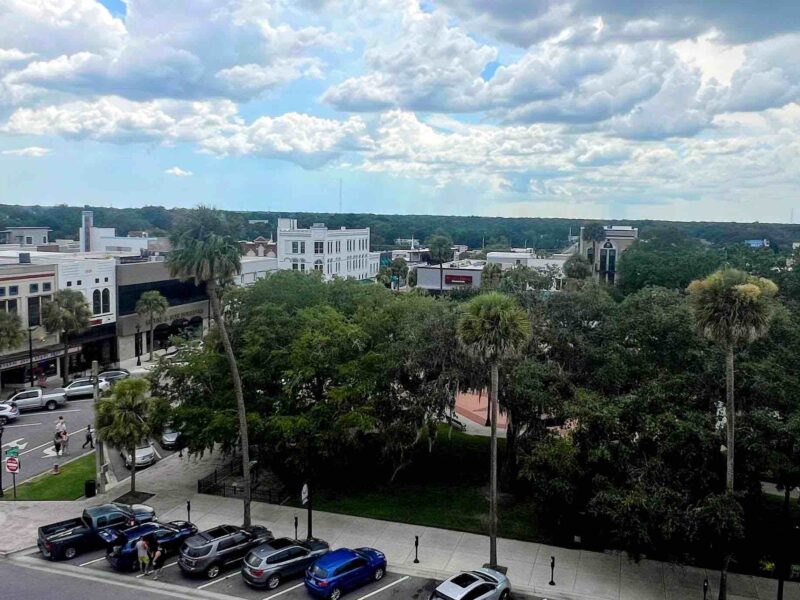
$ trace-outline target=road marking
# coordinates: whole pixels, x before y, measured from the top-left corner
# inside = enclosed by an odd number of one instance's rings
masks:
[[[26,447],[27,447],[27,443],[23,446],[21,446],[19,442],[24,441],[25,438],[18,438],[16,439],[11,441],[1,446],[0,447],[10,447],[15,446],[22,450]],[[11,426],[6,426],[6,428],[10,427]]]
[[[409,576],[405,576],[381,588],[361,597],[357,600],[365,600],[383,591],[392,587],[397,584],[409,579]]]
[[[281,591],[265,598],[262,600],[270,600],[277,597],[282,595],[288,592],[298,588],[304,585],[304,583],[300,583],[296,585]]]
[[[75,412],[82,412],[82,409],[69,409],[67,410],[63,410],[50,412],[49,414],[53,415],[66,413]]]
[[[25,451],[25,452],[20,453],[20,456],[24,455],[49,445],[49,446],[53,446],[53,440],[46,442],[45,443]],[[73,435],[77,433],[78,432],[72,431],[74,432],[69,432],[68,435]]]
[[[179,563],[176,560],[175,562],[167,564],[165,564],[162,568],[162,569],[166,569],[167,568],[175,565]],[[140,578],[144,576],[144,575],[145,574],[141,573],[137,575],[136,574],[136,578]]]
[[[99,562],[103,560],[105,560],[105,556],[98,558],[81,564],[78,566],[82,567]]]
[[[223,581],[241,574],[238,570],[235,572],[222,578],[216,579],[213,580],[196,588],[197,590],[203,589],[212,585],[219,582]]]
[[[158,460],[161,460],[162,458],[161,454],[159,453],[155,447],[155,446],[151,441],[151,444],[150,444],[156,456],[157,456]]]
[[[27,424],[9,425],[4,426],[6,429],[16,427],[25,427],[42,425],[42,423],[31,423]]]

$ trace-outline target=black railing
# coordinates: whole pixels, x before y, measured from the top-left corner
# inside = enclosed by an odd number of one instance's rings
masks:
[[[234,461],[214,470],[211,474],[198,480],[197,485],[198,493],[214,495],[225,497],[238,498],[244,498],[244,485],[229,481],[230,478],[241,476],[242,472],[242,465]],[[259,481],[258,472],[254,470],[252,474],[251,500],[269,503],[280,503],[283,499],[282,489],[266,488],[259,488]]]

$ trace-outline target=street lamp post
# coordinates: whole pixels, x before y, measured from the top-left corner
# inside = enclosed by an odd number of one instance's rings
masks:
[[[3,468],[2,461],[2,438],[4,430],[3,424],[0,424],[0,497],[4,496],[3,492],[2,475]]]
[[[138,323],[136,326],[136,338],[135,342],[136,350],[137,362],[137,366],[141,366],[141,347],[140,326]]]
[[[39,326],[28,326],[29,337],[29,370],[30,386],[33,387],[34,385],[33,354],[32,339],[32,332]]]

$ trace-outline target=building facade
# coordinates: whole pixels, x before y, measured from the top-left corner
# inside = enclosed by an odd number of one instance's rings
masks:
[[[579,239],[579,254],[586,258],[592,266],[592,270],[594,277],[605,283],[615,284],[617,280],[618,261],[624,253],[638,238],[638,228],[627,226],[604,226],[605,234],[604,239],[599,241],[585,240],[583,235],[585,227],[581,227]]]
[[[48,244],[48,236],[50,229],[46,227],[10,227],[0,232],[0,244],[15,244],[24,247],[32,247]]]
[[[482,272],[487,261],[479,260],[463,259],[463,260],[447,262],[442,265],[432,265],[418,266],[416,270],[417,278],[417,287],[433,291],[441,290],[446,291],[468,288],[480,288]]]
[[[283,270],[318,271],[326,281],[338,277],[362,280],[374,279],[377,275],[379,268],[380,253],[370,251],[370,228],[329,230],[324,224],[318,223],[307,229],[298,228],[296,219],[279,218],[278,223],[277,238],[278,268]]]
[[[147,232],[135,232],[137,235],[117,236],[115,228],[107,228],[95,227],[93,221],[93,211],[83,211],[81,225],[79,232],[79,250],[86,253],[91,252],[102,252],[138,255],[152,254],[167,251],[169,247],[168,239],[148,236]]]

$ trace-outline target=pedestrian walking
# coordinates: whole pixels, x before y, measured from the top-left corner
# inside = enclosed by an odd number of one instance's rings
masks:
[[[86,449],[84,448],[89,444],[91,449],[94,449],[94,440],[93,442],[94,432],[92,427],[90,423],[87,427],[85,441],[83,445],[82,444],[82,449]]]
[[[148,545],[144,538],[140,538],[135,545],[140,569],[143,575],[147,575],[150,563],[149,550]]]
[[[67,430],[67,426],[65,420],[64,422],[63,416],[59,416],[57,421],[56,422],[55,429],[56,433],[59,433],[64,432]]]
[[[69,437],[66,430],[61,433],[61,447],[63,455],[69,455],[68,446]]]
[[[56,455],[56,456],[60,456],[61,446],[61,435],[58,431],[54,435],[54,447]]]
[[[158,580],[161,575],[165,560],[165,552],[163,547],[159,544],[158,544],[152,558],[152,571],[154,580]]]

